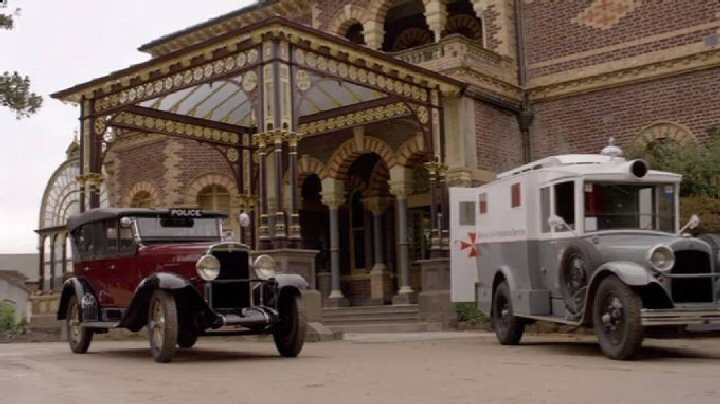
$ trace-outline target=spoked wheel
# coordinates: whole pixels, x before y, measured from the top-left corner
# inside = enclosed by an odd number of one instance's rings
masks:
[[[610,276],[602,281],[595,296],[593,307],[593,325],[603,352],[609,358],[622,360],[631,358],[636,352],[643,340],[643,329],[640,319],[641,301],[634,291],[615,276]]]
[[[301,297],[286,294],[281,296],[278,306],[278,310],[281,322],[276,325],[273,331],[273,335],[276,347],[279,353],[285,357],[296,357],[302,349],[304,342],[307,325],[303,308]]]
[[[67,338],[71,351],[79,354],[86,353],[93,338],[94,333],[92,329],[81,327],[81,311],[77,297],[73,295],[70,298],[68,305],[66,316],[66,330]]]
[[[175,354],[178,341],[178,319],[176,305],[174,297],[164,290],[155,290],[150,301],[148,317],[148,330],[152,355],[156,362],[165,363],[170,362],[173,358]]]
[[[525,326],[525,322],[521,319],[514,316],[513,311],[509,288],[506,282],[502,281],[497,287],[493,296],[492,315],[492,322],[497,338],[502,345],[514,345],[518,344],[524,332]]]

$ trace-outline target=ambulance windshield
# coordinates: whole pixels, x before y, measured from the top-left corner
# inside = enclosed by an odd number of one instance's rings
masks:
[[[600,182],[585,182],[584,187],[585,231],[589,232],[603,230],[636,229],[674,232],[675,222],[675,188],[673,184],[632,184],[598,181]]]

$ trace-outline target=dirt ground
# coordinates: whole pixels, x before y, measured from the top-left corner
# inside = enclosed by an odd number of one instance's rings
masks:
[[[102,340],[93,342],[87,355],[71,354],[65,342],[0,344],[0,403],[182,403],[205,402],[230,403],[459,403],[720,403],[720,339],[647,340],[637,361],[622,362],[606,359],[591,336],[528,336],[520,346],[508,347],[497,344],[493,335],[485,333],[349,335],[348,340],[306,344],[299,359],[279,358],[271,341],[245,338],[201,338],[195,348],[178,352],[174,362],[160,365],[152,361],[146,340]]]

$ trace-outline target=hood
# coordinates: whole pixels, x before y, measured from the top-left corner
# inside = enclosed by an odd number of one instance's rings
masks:
[[[150,256],[173,256],[173,261],[180,262],[190,261],[195,262],[201,256],[206,253],[211,249],[220,249],[225,250],[232,249],[238,251],[246,251],[249,249],[245,245],[233,242],[199,242],[195,243],[163,243],[144,245],[139,250],[139,255]]]
[[[694,250],[701,251],[711,254],[711,250],[708,244],[696,238],[661,232],[633,230],[634,231],[616,231],[600,232],[589,237],[587,240],[596,246],[603,262],[618,261],[632,261],[640,263],[644,263],[647,261],[649,252],[652,248],[658,245],[664,245],[669,247],[675,252],[686,250]]]

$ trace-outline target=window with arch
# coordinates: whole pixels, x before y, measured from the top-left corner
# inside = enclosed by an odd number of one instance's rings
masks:
[[[130,203],[130,207],[137,208],[145,208],[152,207],[154,202],[151,194],[147,191],[138,191],[132,198]]]
[[[386,34],[383,43],[382,50],[392,52],[400,51],[432,43],[434,40],[434,35],[430,30],[425,18],[423,2],[419,0],[403,1],[405,0],[393,0],[389,9],[385,17],[384,29]]]
[[[448,14],[445,28],[442,34],[443,37],[454,34],[459,34],[478,43],[483,46],[483,27],[482,20],[477,17],[473,6],[469,0],[455,0],[446,4]]]
[[[211,211],[218,211],[230,214],[230,193],[226,188],[219,185],[209,185],[204,188],[197,194],[196,201],[198,207],[204,210]],[[224,221],[224,225],[229,225],[227,217]]]
[[[362,45],[366,45],[364,34],[364,28],[362,24],[357,21],[349,26],[345,34],[345,38],[354,43]]]

